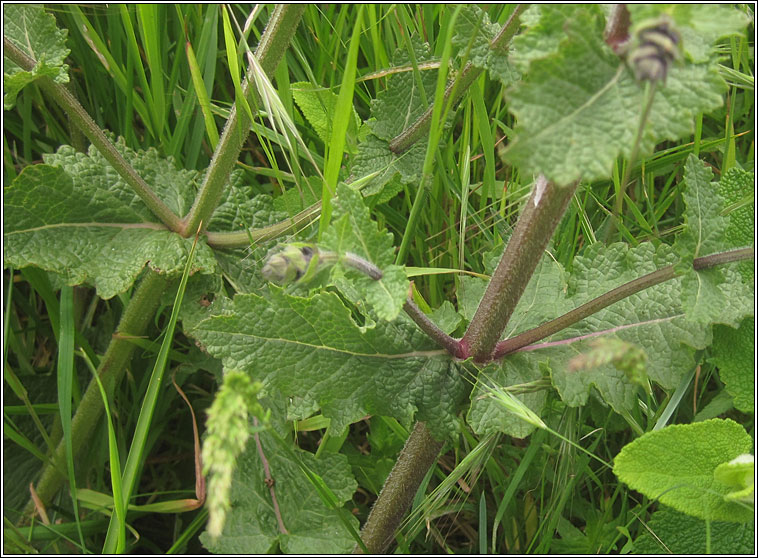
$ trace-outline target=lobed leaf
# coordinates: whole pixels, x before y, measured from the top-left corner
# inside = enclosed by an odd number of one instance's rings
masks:
[[[353,285],[365,298],[381,319],[392,320],[399,314],[407,297],[409,283],[402,266],[393,265],[394,251],[391,233],[378,230],[376,223],[371,220],[368,208],[364,204],[361,194],[343,184],[339,184],[337,190],[338,199],[335,204],[331,223],[321,240],[325,247],[339,254],[351,252],[368,260],[381,269],[383,276],[378,280],[354,272]]]
[[[316,86],[308,82],[297,82],[290,85],[293,97],[306,119],[311,125],[325,145],[329,144],[332,133],[332,128],[338,96],[329,89]],[[348,124],[348,137],[352,140],[349,144],[350,150],[354,149],[360,122],[357,112],[352,108],[353,117]]]
[[[44,157],[49,164],[27,166],[5,190],[4,264],[19,268],[32,265],[60,274],[69,285],[77,285],[85,282],[95,286],[99,296],[107,299],[128,289],[146,265],[161,273],[181,274],[193,241],[169,231],[156,221],[142,201],[92,147],[88,156],[77,152],[65,145],[57,153]],[[119,143],[118,147],[138,172],[151,183],[169,206],[177,212],[188,208],[195,172],[176,171],[171,162],[160,158],[154,150],[136,154]],[[211,272],[216,268],[213,255],[208,245],[202,244],[198,247],[193,271]]]
[[[421,85],[424,90],[423,94],[419,90],[419,84],[412,71],[400,72],[387,77],[387,89],[379,93],[371,103],[371,118],[367,122],[371,132],[359,146],[353,165],[352,174],[357,177],[363,177],[376,172],[380,173],[371,180],[364,190],[367,195],[377,194],[396,173],[400,173],[401,181],[406,184],[420,180],[426,148],[426,142],[422,140],[415,143],[406,151],[398,156],[389,150],[389,142],[407,128],[426,111],[434,96],[437,76],[436,71],[419,71]],[[416,60],[419,64],[432,59],[429,44],[420,42],[417,37],[411,37]],[[410,64],[410,58],[404,51],[398,50],[393,59],[394,66],[404,66]]]
[[[452,39],[453,44],[461,49],[458,55],[471,62],[473,66],[488,70],[491,76],[507,86],[520,80],[520,74],[509,61],[506,53],[495,52],[490,48],[490,44],[500,31],[502,26],[490,22],[489,15],[476,5],[468,5],[463,7],[456,21],[456,32]]]
[[[9,4],[3,7],[3,36],[37,62],[32,71],[23,70],[4,55],[4,109],[9,110],[14,106],[17,95],[25,86],[42,76],[48,77],[59,83],[69,82],[68,67],[64,62],[70,51],[64,46],[68,30],[57,28],[54,16],[46,13],[42,5]]]
[[[682,289],[683,303],[690,319],[698,321],[707,321],[709,315],[720,306],[727,303],[722,297],[727,294],[722,292],[718,285],[723,283],[723,274],[719,268],[697,271],[692,268],[692,262],[694,258],[712,254],[727,248],[724,235],[729,221],[719,213],[725,205],[717,189],[718,183],[711,183],[713,173],[692,153],[686,161],[684,179],[686,186],[682,194],[686,205],[684,231],[677,237],[674,247],[683,259],[677,264],[677,270],[684,273],[682,280]]]
[[[444,351],[437,349],[429,339],[404,319],[378,323],[372,328],[361,328],[353,321],[350,312],[335,293],[324,293],[305,298],[291,296],[272,285],[267,296],[239,295],[229,302],[214,302],[212,315],[187,332],[199,340],[210,354],[222,360],[225,367],[245,370],[258,380],[291,398],[290,418],[306,418],[318,408],[332,421],[332,428],[337,432],[368,414],[392,416],[408,425],[412,419],[427,421],[432,432],[440,438],[451,435],[458,428],[455,416],[465,390],[455,365]]]
[[[507,93],[511,109],[518,121],[514,137],[504,154],[505,159],[530,174],[541,174],[560,185],[568,184],[580,178],[590,181],[609,177],[613,162],[620,155],[627,158],[631,155],[646,98],[645,84],[638,84],[625,64],[602,40],[604,18],[598,6],[573,6],[573,13],[561,24],[566,37],[560,42],[561,50],[532,60],[526,78]],[[721,106],[725,85],[713,64],[689,65],[671,67],[666,83],[658,85],[653,104],[640,141],[640,153],[647,154],[662,139],[674,140],[691,133],[695,115]]]

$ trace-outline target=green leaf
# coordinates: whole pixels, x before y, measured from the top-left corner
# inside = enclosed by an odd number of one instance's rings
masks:
[[[685,230],[677,238],[675,246],[680,254],[688,256],[684,268],[690,267],[692,259],[714,253],[726,247],[723,239],[729,220],[719,215],[724,206],[724,202],[718,191],[718,183],[712,182],[713,174],[711,170],[693,154],[690,154],[685,164],[683,197],[686,205],[685,218]]]
[[[339,254],[351,252],[369,261],[381,269],[383,275],[381,279],[376,280],[359,273],[352,273],[354,287],[362,294],[381,319],[392,320],[400,313],[407,297],[409,283],[403,267],[394,264],[394,253],[392,233],[378,230],[376,223],[370,219],[369,211],[363,201],[361,194],[341,183],[337,189],[338,199],[335,203],[331,224],[323,236],[322,243],[325,247]]]
[[[256,194],[253,186],[245,182],[244,176],[241,171],[233,171],[230,176],[229,183],[225,189],[223,195],[208,224],[208,230],[217,231],[238,231],[245,228],[259,228],[271,225],[287,218],[289,214],[280,210],[276,210],[271,196],[267,195]]]
[[[634,554],[644,554],[699,555],[706,553],[706,526],[703,520],[679,512],[664,506],[659,510],[654,512],[651,518],[640,531],[641,535],[634,541]],[[750,555],[754,552],[755,529],[753,523],[737,524],[713,520],[710,525],[710,545],[712,553],[726,555]]]
[[[311,176],[306,178],[305,185],[297,185],[286,190],[282,195],[277,197],[273,200],[274,208],[278,211],[284,212],[288,216],[293,216],[297,213],[311,206],[321,200],[323,183],[323,178],[315,176]]]
[[[426,148],[426,141],[422,140],[418,141],[402,154],[396,155],[389,148],[389,142],[408,127],[425,112],[434,96],[438,71],[420,70],[421,83],[424,90],[423,96],[418,88],[418,83],[412,71],[399,72],[388,77],[386,89],[378,94],[376,99],[371,101],[371,118],[366,122],[372,132],[359,146],[352,170],[352,174],[357,177],[363,177],[376,172],[380,173],[370,181],[365,190],[367,195],[376,194],[398,171],[404,184],[418,181],[421,175]],[[417,63],[430,61],[432,57],[429,45],[421,42],[416,36],[411,38]],[[400,67],[410,64],[410,57],[403,50],[397,50],[393,59],[394,66]]]
[[[488,389],[482,386],[482,381],[486,384],[506,387],[513,391],[520,385],[541,379],[543,375],[540,364],[541,356],[529,353],[518,353],[503,360],[502,364],[487,367],[480,374],[480,379],[471,395],[471,405],[468,412],[467,421],[479,436],[486,436],[499,431],[517,438],[524,438],[532,433],[536,427],[508,410],[491,397],[483,397],[488,393]],[[546,402],[546,390],[522,392],[516,391],[513,395],[539,416]]]
[[[720,482],[735,489],[726,495],[726,499],[737,502],[742,502],[750,505],[754,503],[754,491],[755,477],[754,456],[749,454],[743,454],[733,459],[727,463],[721,463],[714,472],[715,479]]]
[[[321,140],[328,145],[331,137],[337,101],[338,96],[327,88],[320,87],[307,82],[294,82],[290,87],[295,101],[305,117],[314,129]],[[349,121],[348,130],[349,146],[354,147],[357,141],[357,131],[361,120],[353,107],[353,118]]]
[[[26,85],[42,76],[48,77],[59,83],[69,82],[68,67],[64,62],[70,51],[64,46],[68,31],[57,28],[54,16],[46,13],[42,5],[9,4],[3,8],[3,33],[6,38],[37,62],[32,71],[25,71],[4,55],[4,109],[9,110],[14,106],[17,95]]]
[[[463,321],[463,317],[455,309],[452,303],[446,300],[438,308],[434,309],[429,316],[434,323],[443,331],[449,335],[453,333]]]
[[[713,477],[717,466],[752,450],[752,440],[742,426],[730,420],[713,419],[707,421],[686,425],[672,425],[658,431],[647,433],[624,447],[614,460],[614,473],[631,488],[687,514],[704,519],[735,522],[752,522],[755,516],[752,508],[726,500],[725,496],[733,489]]]
[[[515,309],[507,327],[504,338],[509,338],[546,322],[571,309],[565,300],[566,277],[562,266],[545,254],[538,265]],[[533,432],[535,427],[507,410],[491,397],[481,398],[486,392],[479,383],[471,395],[471,404],[468,419],[477,434],[484,435],[499,431],[518,438],[524,438]],[[506,357],[498,364],[485,369],[481,380],[490,385],[513,389],[521,384],[537,381],[549,374],[549,358],[538,351],[524,351]],[[488,282],[477,278],[464,276],[459,279],[458,303],[462,313],[467,320],[471,320]],[[545,392],[528,390],[524,393],[518,390],[513,394],[539,416],[545,402]],[[485,256],[485,269],[492,273],[503,250],[498,249]]]
[[[682,257],[682,261],[677,264],[676,270],[684,274],[682,278],[683,304],[688,313],[689,319],[706,322],[715,309],[725,304],[723,293],[718,287],[723,281],[723,273],[717,268],[697,271],[692,268],[692,262],[694,258],[712,254],[726,248],[725,235],[728,219],[719,214],[724,205],[723,201],[717,190],[717,183],[711,183],[713,173],[692,153],[686,161],[684,179],[687,185],[682,194],[686,205],[685,218],[685,229],[677,238],[674,247]]]
[[[613,163],[618,156],[630,157],[646,99],[645,85],[637,83],[627,66],[602,40],[604,18],[599,6],[575,6],[572,15],[560,23],[566,38],[560,43],[560,51],[532,60],[526,78],[507,93],[511,109],[518,120],[515,134],[504,154],[505,159],[529,174],[541,174],[560,185],[568,184],[580,178],[590,181],[609,177]],[[715,66],[703,64],[672,67],[665,84],[657,87],[653,104],[640,141],[640,153],[648,154],[657,142],[666,139],[674,140],[692,133],[695,115],[720,107],[725,86]]]
[[[555,4],[533,4],[521,15],[521,20],[526,29],[514,37],[509,55],[509,59],[520,72],[524,73],[528,70],[530,61],[542,58],[557,52],[561,41],[566,36],[562,24],[568,19],[574,16],[577,7],[571,4]],[[586,7],[585,9],[595,9]]]
[[[107,299],[128,289],[146,265],[161,273],[179,275],[182,271],[193,241],[166,230],[154,217],[141,200],[92,147],[88,156],[77,152],[65,145],[56,154],[45,157],[47,164],[26,167],[5,190],[5,211],[4,250],[5,264],[18,268],[32,265],[60,274],[70,286],[86,282],[96,287],[98,296]],[[159,158],[155,150],[135,154],[119,143],[118,147],[129,161],[174,211],[181,215],[188,209],[194,189],[194,172],[177,171],[170,161]],[[205,243],[198,246],[193,271],[210,272],[216,268],[213,254]]]
[[[733,398],[735,407],[741,411],[748,413],[754,413],[755,379],[754,359],[755,347],[755,321],[750,317],[743,320],[738,329],[717,325],[713,329],[714,342],[711,348],[711,357],[707,360],[719,367],[719,377],[725,385],[726,390]]]
[[[590,352],[598,336],[617,337],[625,343],[643,347],[648,357],[647,370],[650,380],[667,389],[673,389],[695,365],[694,350],[706,348],[712,341],[711,322],[735,324],[744,317],[753,313],[752,297],[736,279],[735,272],[723,266],[729,280],[718,286],[726,293],[735,292],[735,296],[725,296],[725,306],[713,310],[709,323],[687,321],[681,300],[681,280],[675,279],[637,293],[612,305],[544,340],[504,359],[509,360],[518,354],[529,353],[533,358],[519,360],[523,381],[537,379],[549,371],[554,387],[569,406],[584,406],[593,387],[617,412],[631,410],[636,404],[639,387],[611,362],[586,370],[570,370],[570,362],[577,354]],[[606,247],[597,243],[589,246],[573,260],[573,272],[567,279],[560,265],[545,258],[537,268],[508,325],[505,338],[510,338],[563,314],[625,283],[676,262],[676,256],[670,247],[661,244],[657,249],[647,242],[633,248],[621,243]],[[466,318],[480,299],[486,282],[476,279],[461,278],[458,295],[461,311]],[[505,371],[506,379],[498,383],[504,387],[511,385]]]
[[[636,388],[611,364],[588,370],[568,371],[568,360],[577,352],[589,351],[591,338],[606,333],[643,348],[648,356],[647,369],[650,379],[666,389],[673,389],[695,365],[693,349],[703,349],[712,342],[710,324],[688,320],[682,306],[681,279],[673,279],[627,297],[553,336],[539,350],[549,357],[554,385],[566,403],[573,406],[585,404],[591,386],[595,386],[616,411],[632,408],[636,400]],[[574,259],[574,271],[569,281],[569,296],[566,303],[574,308],[620,285],[675,262],[676,257],[670,247],[661,244],[657,249],[646,242],[632,248],[619,243],[604,247],[599,244],[592,245]],[[739,296],[727,296],[724,307],[714,309],[709,322],[733,323],[752,313],[752,298],[743,294]],[[727,281],[718,287],[729,293],[735,281]]]
[[[198,323],[188,332],[200,341],[211,355],[221,358],[225,367],[245,370],[255,379],[291,398],[290,418],[304,419],[320,408],[336,433],[368,414],[392,416],[407,425],[414,419],[427,421],[430,429],[439,438],[451,435],[457,428],[456,413],[466,388],[451,358],[401,316],[393,322],[378,322],[374,328],[361,328],[353,320],[349,311],[335,293],[325,293],[306,298],[291,296],[272,285],[266,299],[256,295],[237,295],[233,301],[213,304],[214,315]]]
[[[740,247],[754,245],[754,230],[755,212],[754,208],[755,180],[754,172],[750,172],[734,167],[724,174],[719,183],[719,192],[724,201],[725,206],[724,211],[729,216],[729,223],[725,232],[725,240],[728,247]],[[738,269],[745,283],[752,284],[754,280],[754,264],[750,261],[738,263]]]
[[[456,32],[452,40],[453,44],[461,49],[458,55],[467,58],[473,66],[488,70],[491,76],[499,80],[506,86],[516,82],[521,78],[520,74],[510,63],[506,54],[500,54],[493,51],[490,47],[490,43],[501,30],[501,25],[494,23],[490,23],[489,15],[476,5],[468,5],[463,7],[456,21]]]
[[[260,451],[252,439],[248,441],[245,451],[240,455],[231,490],[231,508],[222,535],[215,540],[205,532],[199,538],[211,552],[219,554],[263,554],[278,551],[293,555],[347,553],[356,544],[340,520],[336,511],[325,506],[316,489],[301,470],[301,464],[320,476],[341,504],[350,499],[357,486],[346,457],[340,454],[325,452],[317,459],[309,452],[291,447],[292,441],[278,440],[275,434],[259,431]],[[270,490],[265,481],[266,477],[260,454],[264,455],[274,484]],[[281,519],[281,527],[271,498],[275,494]],[[357,520],[351,517],[350,521],[357,527]]]
[[[701,62],[706,60],[713,54],[713,43],[719,38],[740,33],[750,21],[748,16],[733,6],[720,6],[716,4],[629,4],[627,8],[630,14],[631,25],[630,32],[633,33],[651,20],[656,20],[665,14],[674,25],[682,36],[681,47],[693,62]]]

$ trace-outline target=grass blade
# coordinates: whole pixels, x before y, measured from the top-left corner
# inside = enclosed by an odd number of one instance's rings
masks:
[[[329,144],[324,175],[324,181],[325,187],[322,194],[322,213],[319,225],[319,238],[329,225],[331,213],[331,200],[336,190],[340,167],[343,160],[345,144],[345,138],[350,121],[353,117],[353,101],[358,51],[363,21],[363,5],[359,5],[358,11],[353,29],[343,78],[335,109],[334,126]]]
[[[159,395],[164,373],[167,366],[169,353],[175,329],[179,311],[194,258],[197,241],[197,235],[189,254],[176,296],[170,319],[168,323],[162,344],[152,372],[150,380],[140,412],[131,446],[124,469],[122,479],[124,491],[122,500],[124,507],[128,504],[137,481],[149,435],[149,428]],[[102,553],[114,553],[117,547],[117,524],[112,516]]]
[[[78,529],[79,538],[82,550],[86,551],[84,539],[79,521],[78,504],[76,493],[76,481],[74,465],[72,434],[72,386],[74,379],[74,340],[75,336],[74,319],[73,286],[63,286],[61,290],[60,313],[60,331],[58,345],[57,375],[58,397],[59,409],[64,440],[68,478],[73,506]]]
[[[194,91],[197,96],[197,101],[201,108],[203,114],[206,132],[210,143],[211,149],[215,151],[217,145],[219,140],[219,136],[215,121],[211,111],[209,98],[205,88],[200,69],[191,44],[188,39],[186,43],[186,51],[190,70],[194,87]]]

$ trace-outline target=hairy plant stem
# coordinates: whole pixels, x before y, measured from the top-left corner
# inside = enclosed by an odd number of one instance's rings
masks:
[[[134,291],[97,371],[109,397],[123,376],[128,362],[136,346],[130,339],[143,335],[158,308],[161,296],[169,283],[166,277],[149,270]],[[73,453],[77,454],[89,439],[103,412],[103,401],[96,381],[92,378],[72,418],[72,431]],[[58,445],[52,458],[52,464],[44,467],[36,487],[37,496],[45,503],[49,503],[65,481],[65,446],[62,440]],[[27,506],[27,511],[34,510],[34,504],[31,500]]]
[[[409,297],[404,304],[403,309],[409,316],[419,327],[423,331],[432,339],[451,354],[457,358],[466,358],[461,352],[460,341],[447,334],[443,331],[433,322],[429,318]]]
[[[311,223],[319,216],[321,209],[321,203],[320,201],[293,216],[278,223],[257,229],[252,229],[233,232],[206,232],[207,242],[210,246],[217,248],[231,248],[248,246],[251,240],[254,242],[261,242],[275,238],[285,233],[290,230],[298,229]]]
[[[361,532],[361,537],[369,553],[374,554],[384,553],[392,541],[396,530],[403,518],[429,468],[433,466],[444,443],[435,440],[423,422],[418,422],[411,433],[377,499]],[[362,549],[357,544],[353,551],[354,554],[362,553]]]
[[[493,358],[500,358],[547,337],[631,295],[658,284],[674,278],[678,275],[674,270],[674,265],[670,265],[633,280],[606,293],[553,320],[497,344]],[[754,248],[744,248],[693,259],[693,268],[697,270],[704,269],[722,264],[754,258]]]
[[[183,235],[188,236],[196,231],[200,223],[208,223],[213,212],[217,206],[229,177],[238,159],[242,146],[248,135],[251,123],[245,111],[238,111],[236,103],[232,108],[222,134],[193,205],[185,219]],[[305,9],[306,4],[277,5],[264,31],[254,55],[267,76],[272,76],[290,42]],[[252,91],[250,69],[242,84],[242,89],[245,99],[249,99]]]
[[[405,151],[421,138],[427,135],[431,124],[433,109],[433,104],[409,127],[390,141],[389,148],[394,153],[399,154]],[[443,103],[452,105],[459,100],[474,81],[481,75],[484,70],[474,66],[469,62],[452,82],[448,84],[443,97]],[[512,38],[520,26],[520,15],[530,4],[519,4],[496,37],[490,42],[490,49],[497,54],[502,54],[506,52]]]
[[[559,187],[540,176],[535,187],[520,216],[510,240],[461,343],[463,352],[474,357],[477,362],[491,361],[493,351],[536,267],[576,188],[577,183],[564,187]]]
[[[170,230],[178,232],[182,230],[183,226],[182,222],[155,193],[151,188],[136,172],[117,150],[78,101],[65,86],[57,83],[48,77],[44,76],[35,81],[40,88],[62,108],[67,115],[70,122],[86,136],[118,173],[144,202],[148,207]],[[31,58],[6,37],[4,37],[4,54],[23,69],[31,72],[37,62]]]

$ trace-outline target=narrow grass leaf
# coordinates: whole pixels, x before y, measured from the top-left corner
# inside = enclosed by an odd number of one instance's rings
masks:
[[[112,552],[119,554],[125,552],[126,540],[126,504],[123,497],[123,487],[121,475],[120,456],[118,448],[118,443],[110,411],[109,401],[103,385],[97,372],[92,363],[88,362],[89,367],[98,386],[102,398],[107,421],[109,458],[112,490],[113,494],[112,503],[114,512],[111,516],[109,528],[115,523],[117,530],[115,548]]]
[[[244,110],[251,122],[254,120],[251,110],[243,91],[241,80],[237,47],[236,43],[234,39],[234,35],[226,6],[222,6],[223,25],[228,67],[235,91],[235,102],[237,107],[237,111]]]
[[[149,435],[150,426],[159,395],[163,377],[168,361],[168,357],[175,329],[189,274],[193,264],[197,240],[196,236],[188,257],[175,299],[174,304],[161,347],[153,369],[148,387],[143,401],[132,442],[125,466],[122,479],[124,487],[122,501],[124,505],[128,504],[137,481]],[[113,553],[117,546],[115,523],[112,517],[103,551],[105,553]]]
[[[323,235],[329,224],[332,211],[331,200],[335,193],[340,169],[342,164],[345,146],[345,136],[353,116],[353,98],[357,63],[357,59],[363,20],[363,5],[360,5],[355,20],[340,90],[334,112],[334,124],[327,154],[324,175],[325,187],[322,193],[322,213],[319,225],[319,238]]]
[[[194,91],[197,96],[197,100],[202,110],[205,127],[210,144],[211,149],[215,151],[219,138],[218,132],[210,106],[210,101],[205,88],[200,69],[197,62],[191,43],[187,40],[186,45],[186,51],[190,70],[194,87]]]
[[[66,449],[66,461],[68,477],[75,518],[79,527],[78,533],[81,547],[85,548],[84,539],[79,522],[78,505],[76,493],[76,479],[74,467],[74,460],[71,421],[72,423],[72,386],[74,379],[74,340],[75,336],[74,321],[73,287],[64,285],[61,289],[60,316],[60,332],[58,342],[58,349],[57,372],[58,399],[64,442]]]

